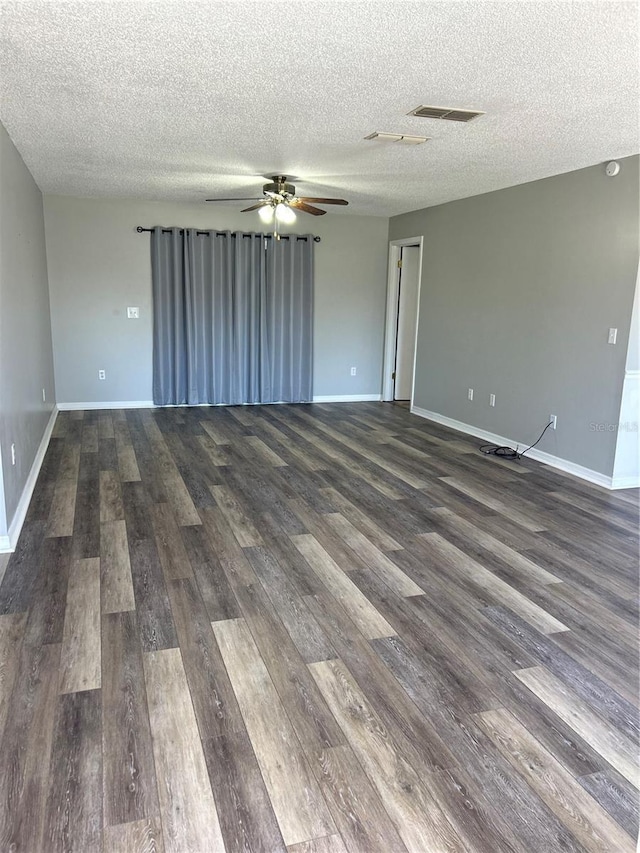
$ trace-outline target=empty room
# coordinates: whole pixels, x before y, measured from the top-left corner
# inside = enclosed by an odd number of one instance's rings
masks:
[[[23,853],[615,853],[637,850],[639,789],[640,215],[640,20],[636,2],[517,0],[357,2],[215,2],[200,0],[0,0],[0,851]]]

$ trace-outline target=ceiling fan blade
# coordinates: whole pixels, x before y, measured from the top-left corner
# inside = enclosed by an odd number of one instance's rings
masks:
[[[350,203],[347,201],[342,199],[322,198],[300,197],[299,196],[299,200],[306,202],[328,204],[343,205],[347,205]]]
[[[252,197],[248,198],[219,198],[205,199],[206,202],[225,202],[234,201],[232,202],[239,201],[258,201],[260,197]]]
[[[289,206],[307,213],[317,216],[326,214],[326,211],[316,207],[306,204],[303,200],[298,199],[291,202]]]
[[[242,210],[240,211],[243,212],[247,212],[255,210],[260,208],[271,203],[267,200],[262,199],[264,200],[262,200],[256,204]]]

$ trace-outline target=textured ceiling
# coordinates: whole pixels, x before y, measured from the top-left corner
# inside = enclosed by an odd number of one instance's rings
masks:
[[[638,8],[635,2],[285,2],[29,2],[1,3],[0,118],[43,191],[56,194],[198,201],[210,196],[259,194],[263,176],[278,173],[296,176],[298,191],[308,195],[339,195],[350,200],[349,212],[391,215],[564,172],[638,152]],[[487,114],[467,124],[412,118],[405,114],[420,104],[480,109]],[[362,140],[373,130],[432,136],[427,144],[405,147]]]

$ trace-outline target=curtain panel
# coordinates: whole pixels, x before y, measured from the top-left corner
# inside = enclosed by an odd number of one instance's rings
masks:
[[[292,236],[278,241],[257,233],[202,231],[174,228],[169,230],[155,227],[151,235],[153,310],[153,398],[155,405],[241,404],[247,403],[308,402],[312,397],[313,313],[313,236]]]

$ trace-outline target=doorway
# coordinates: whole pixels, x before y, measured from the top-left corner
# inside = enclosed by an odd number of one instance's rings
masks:
[[[422,237],[394,241],[390,243],[386,326],[383,389],[382,399],[386,401],[411,403],[413,394],[418,317],[418,310],[422,260]]]

